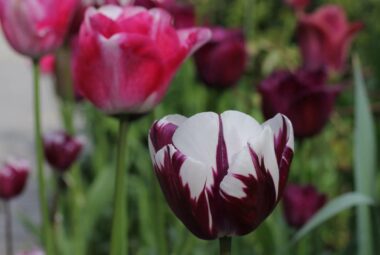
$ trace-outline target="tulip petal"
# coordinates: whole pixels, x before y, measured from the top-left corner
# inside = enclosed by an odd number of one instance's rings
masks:
[[[218,141],[219,125],[219,117],[216,113],[210,112],[196,114],[189,118],[179,126],[173,136],[173,145],[185,155],[208,166],[210,171],[216,168],[216,157]]]
[[[177,31],[178,36],[181,44],[186,50],[186,55],[184,56],[188,56],[192,54],[203,45],[208,41],[211,39],[212,35],[211,31],[209,29],[203,28],[192,28],[190,29],[182,29]]]
[[[223,123],[223,132],[227,150],[228,160],[230,162],[232,162],[232,157],[242,149],[247,143],[250,138],[255,136],[261,132],[262,128],[260,124],[254,119],[250,116],[244,113],[237,111],[227,111],[221,114],[221,118]]]
[[[166,199],[170,207],[176,215],[186,226],[189,230],[197,236],[204,239],[211,239],[216,237],[213,231],[213,221],[209,199],[209,195],[206,189],[207,176],[204,175],[207,173],[207,167],[201,163],[197,161],[185,156],[172,145],[168,145],[156,153],[154,163],[155,167],[155,171]]]
[[[171,144],[173,135],[178,126],[184,122],[187,118],[181,115],[175,114],[173,115],[169,115],[162,119],[154,123],[150,131],[149,137],[149,141],[152,145],[152,149],[156,152],[158,151],[165,146]]]

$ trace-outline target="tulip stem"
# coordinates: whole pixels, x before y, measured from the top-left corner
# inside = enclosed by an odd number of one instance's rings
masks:
[[[232,241],[231,237],[223,237],[219,239],[220,249],[220,255],[231,255],[231,241]]]
[[[35,150],[37,170],[39,195],[40,208],[42,219],[42,239],[45,247],[45,251],[47,255],[53,255],[53,248],[51,231],[49,219],[49,213],[46,195],[45,179],[44,174],[44,169],[43,165],[44,159],[42,143],[41,128],[40,100],[40,79],[39,60],[35,59],[33,62],[34,88],[34,103],[35,143]]]
[[[10,203],[9,201],[4,201],[3,206],[4,204],[5,223],[5,238],[6,254],[9,255],[13,255],[13,244],[12,225],[12,217]]]
[[[125,171],[126,143],[126,139],[128,124],[127,120],[120,119],[120,123],[118,141],[117,151],[116,172],[114,200],[114,207],[112,228],[111,251],[110,255],[126,255],[127,253],[127,228],[127,200],[126,185],[125,178],[126,180]]]

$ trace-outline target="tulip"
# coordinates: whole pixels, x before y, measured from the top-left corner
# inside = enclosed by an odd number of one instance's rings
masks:
[[[0,18],[5,35],[8,41],[16,51],[24,55],[34,58],[38,58],[57,49],[61,45],[77,5],[77,0],[42,0],[38,1],[32,0],[0,0]]]
[[[21,194],[25,187],[30,170],[29,164],[25,161],[19,161],[13,160],[7,162],[0,171],[0,199],[5,200],[9,200]]]
[[[326,195],[319,193],[312,185],[302,186],[293,184],[289,184],[285,189],[283,197],[283,206],[286,222],[291,226],[297,229],[301,228],[321,207],[323,207],[327,200]]]
[[[351,42],[355,35],[363,28],[363,24],[361,22],[349,23],[346,18],[345,12],[340,6],[332,5],[326,5],[311,14],[300,15],[298,22],[297,35],[303,58],[304,66],[311,69],[315,69],[325,65],[333,70],[340,71],[344,68]]]
[[[44,150],[46,159],[51,166],[56,170],[62,172],[67,171],[76,160],[82,150],[83,145],[81,141],[77,138],[73,137],[69,135],[64,132],[59,131],[57,132],[50,133],[44,136]]]
[[[303,138],[319,134],[329,119],[334,106],[335,100],[341,90],[341,86],[329,86],[325,85],[327,77],[326,71],[322,69],[316,71],[312,71],[303,69],[300,69],[295,72],[281,70],[273,73],[259,85],[259,90],[262,95],[262,107],[265,118],[268,119],[279,113],[285,114],[291,121],[294,127],[294,132],[296,137]]]
[[[150,0],[135,0],[134,3],[135,6],[139,6],[143,7],[147,9],[157,8],[159,7],[159,3],[158,1]]]
[[[285,4],[286,4],[292,8],[296,10],[302,10],[306,8],[310,3],[310,0],[284,0]]]
[[[284,188],[293,154],[294,143],[292,126],[287,117],[279,114],[274,118],[260,125],[256,120],[245,114],[235,111],[228,111],[219,115],[212,112],[199,113],[189,118],[178,115],[170,115],[154,123],[149,133],[149,147],[155,171],[168,204],[175,214],[192,233],[202,239],[212,239],[246,234],[254,230],[272,211],[280,199]]]
[[[234,29],[226,29],[220,27],[212,29],[213,35],[211,40],[199,50],[195,53],[195,61],[199,77],[208,86],[216,88],[227,88],[235,85],[241,77],[244,72],[247,60],[247,53],[245,47],[245,40],[242,31]]]
[[[170,14],[161,9],[147,10],[141,7],[128,7],[122,8],[115,6],[103,6],[97,10],[93,8],[89,8],[80,32],[78,57],[75,74],[81,94],[104,112],[113,115],[128,114],[139,114],[147,112],[157,105],[162,99],[175,72],[187,57],[210,38],[210,31],[206,29],[195,28],[177,31],[172,27]]]

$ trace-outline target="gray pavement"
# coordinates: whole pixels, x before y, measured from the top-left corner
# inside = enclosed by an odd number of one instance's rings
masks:
[[[30,161],[33,168],[32,175],[28,182],[25,192],[19,197],[12,201],[14,231],[14,235],[16,250],[25,249],[35,246],[35,238],[24,227],[20,222],[20,217],[26,217],[35,222],[39,222],[39,207],[37,195],[36,178],[34,163],[33,122],[32,105],[33,100],[32,87],[32,73],[30,61],[26,58],[15,53],[6,43],[0,30],[0,165],[9,157],[24,158]],[[54,130],[59,127],[59,114],[51,81],[49,77],[43,77],[41,88],[42,92],[42,108],[43,128],[45,131]],[[4,245],[4,226],[3,209],[0,205],[0,254],[5,254]]]

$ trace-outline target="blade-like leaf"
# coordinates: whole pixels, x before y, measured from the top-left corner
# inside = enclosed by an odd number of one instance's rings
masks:
[[[375,191],[375,178],[376,150],[376,143],[374,127],[374,122],[369,105],[369,101],[366,90],[360,62],[358,57],[354,57],[354,64],[355,88],[355,123],[354,146],[354,175],[356,191],[371,197],[374,197]],[[358,255],[370,255],[374,254],[373,249],[373,237],[371,215],[369,208],[366,206],[360,206],[357,210],[357,230],[356,228],[357,237]]]
[[[341,212],[351,207],[361,205],[370,205],[375,202],[369,197],[358,193],[347,193],[331,201],[326,205],[308,221],[308,223],[301,228],[295,235],[292,240],[292,244],[294,244],[305,236],[315,228],[322,224],[322,223],[336,215]]]

